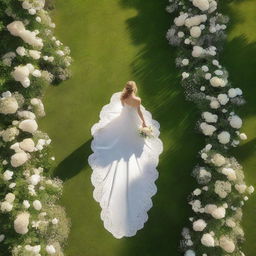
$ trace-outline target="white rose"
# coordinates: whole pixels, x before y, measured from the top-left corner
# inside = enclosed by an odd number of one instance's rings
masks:
[[[202,47],[198,46],[193,46],[192,56],[196,58],[201,57],[204,53],[204,49]]]
[[[12,171],[6,170],[3,174],[3,179],[6,181],[8,181],[12,179],[13,173]]]
[[[3,114],[7,115],[8,114],[12,114],[16,113],[16,112],[18,109],[19,108],[17,100],[13,97],[8,97],[4,98],[1,98],[0,101],[0,113]]]
[[[188,14],[186,13],[182,13],[182,14],[174,19],[174,22],[176,26],[183,26],[185,23],[185,21],[188,16]]]
[[[210,84],[214,87],[224,87],[226,86],[226,82],[221,78],[215,76],[210,79]]]
[[[35,186],[40,182],[41,178],[41,176],[37,174],[35,174],[31,176],[30,175],[29,180],[30,184],[34,185]]]
[[[210,7],[209,2],[208,0],[193,0],[193,5],[198,8],[202,11],[207,11],[209,8]]]
[[[6,201],[2,202],[1,203],[1,211],[4,212],[8,212],[12,211],[13,207],[13,206],[10,202]]]
[[[226,252],[229,253],[233,253],[235,250],[235,245],[233,241],[234,240],[232,240],[229,238],[225,236],[221,236],[219,240],[219,244],[222,249]]]
[[[32,58],[37,60],[40,59],[41,55],[41,52],[36,50],[29,50],[29,54]]]
[[[235,173],[234,169],[230,168],[222,168],[222,173],[227,176],[228,180],[232,181],[236,180],[237,176],[236,175],[236,171]]]
[[[34,202],[33,200],[33,207],[38,211],[40,211],[42,209],[42,205],[40,201],[39,200],[35,200]]]
[[[219,101],[221,105],[226,105],[228,103],[229,99],[227,95],[228,94],[219,94],[217,98],[218,98],[218,102]]]
[[[28,155],[23,151],[24,152],[19,152],[14,154],[14,155],[11,156],[11,165],[14,167],[18,167],[22,165],[28,161]]]
[[[30,206],[30,204],[28,200],[24,200],[23,203],[23,205],[27,210]]]
[[[25,139],[21,142],[19,144],[20,148],[25,151],[32,152],[34,151],[35,145],[34,141],[30,138],[26,138],[28,139]]]
[[[213,164],[219,167],[225,164],[226,160],[225,161],[225,156],[224,158],[221,154],[217,153],[213,155],[211,161]]]
[[[9,193],[5,196],[5,200],[10,203],[13,203],[15,199],[15,195],[13,193]]]
[[[215,127],[212,125],[210,125],[204,122],[203,121],[200,125],[200,127],[204,135],[208,136],[212,136],[215,131],[216,131],[216,127]]]
[[[17,54],[21,56],[25,56],[26,54],[26,49],[23,47],[18,47],[16,50]]]
[[[247,139],[247,135],[245,133],[241,133],[239,136],[241,140],[246,140]]]
[[[218,119],[218,116],[215,114],[213,114],[209,112],[204,112],[203,111],[202,116],[205,120],[206,122],[211,123],[216,123]]]
[[[22,86],[26,88],[30,86],[29,74],[30,74],[29,68],[27,66],[23,66],[22,65],[15,67],[13,72],[11,74],[15,80],[16,81],[20,82],[22,85]]]
[[[226,209],[223,207],[218,207],[214,210],[213,210],[211,214],[213,218],[214,217],[216,219],[221,219],[225,217],[226,213]]]
[[[26,212],[25,212],[18,214],[14,222],[14,228],[16,232],[16,233],[24,235],[25,234],[29,231],[28,229],[30,214]]]

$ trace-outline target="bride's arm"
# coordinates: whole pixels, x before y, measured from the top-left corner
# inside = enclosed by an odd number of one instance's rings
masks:
[[[141,112],[140,101],[139,104],[137,108],[137,111],[139,116],[142,121],[142,126],[145,127],[147,126],[145,122],[145,121],[142,111]]]

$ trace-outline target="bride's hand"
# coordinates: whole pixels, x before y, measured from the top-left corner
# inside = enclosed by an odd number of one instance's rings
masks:
[[[143,129],[145,127],[147,127],[146,123],[144,121],[142,124]]]

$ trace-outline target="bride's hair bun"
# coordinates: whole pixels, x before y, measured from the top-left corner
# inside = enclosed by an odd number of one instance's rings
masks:
[[[126,84],[122,94],[121,99],[123,100],[127,98],[131,95],[132,92],[136,93],[137,91],[137,87],[135,81],[128,81]]]

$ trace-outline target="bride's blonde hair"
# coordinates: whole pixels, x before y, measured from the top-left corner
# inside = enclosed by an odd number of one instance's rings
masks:
[[[137,86],[135,82],[133,81],[128,81],[125,86],[121,95],[121,100],[125,100],[126,99],[134,92],[136,95],[137,91]]]

